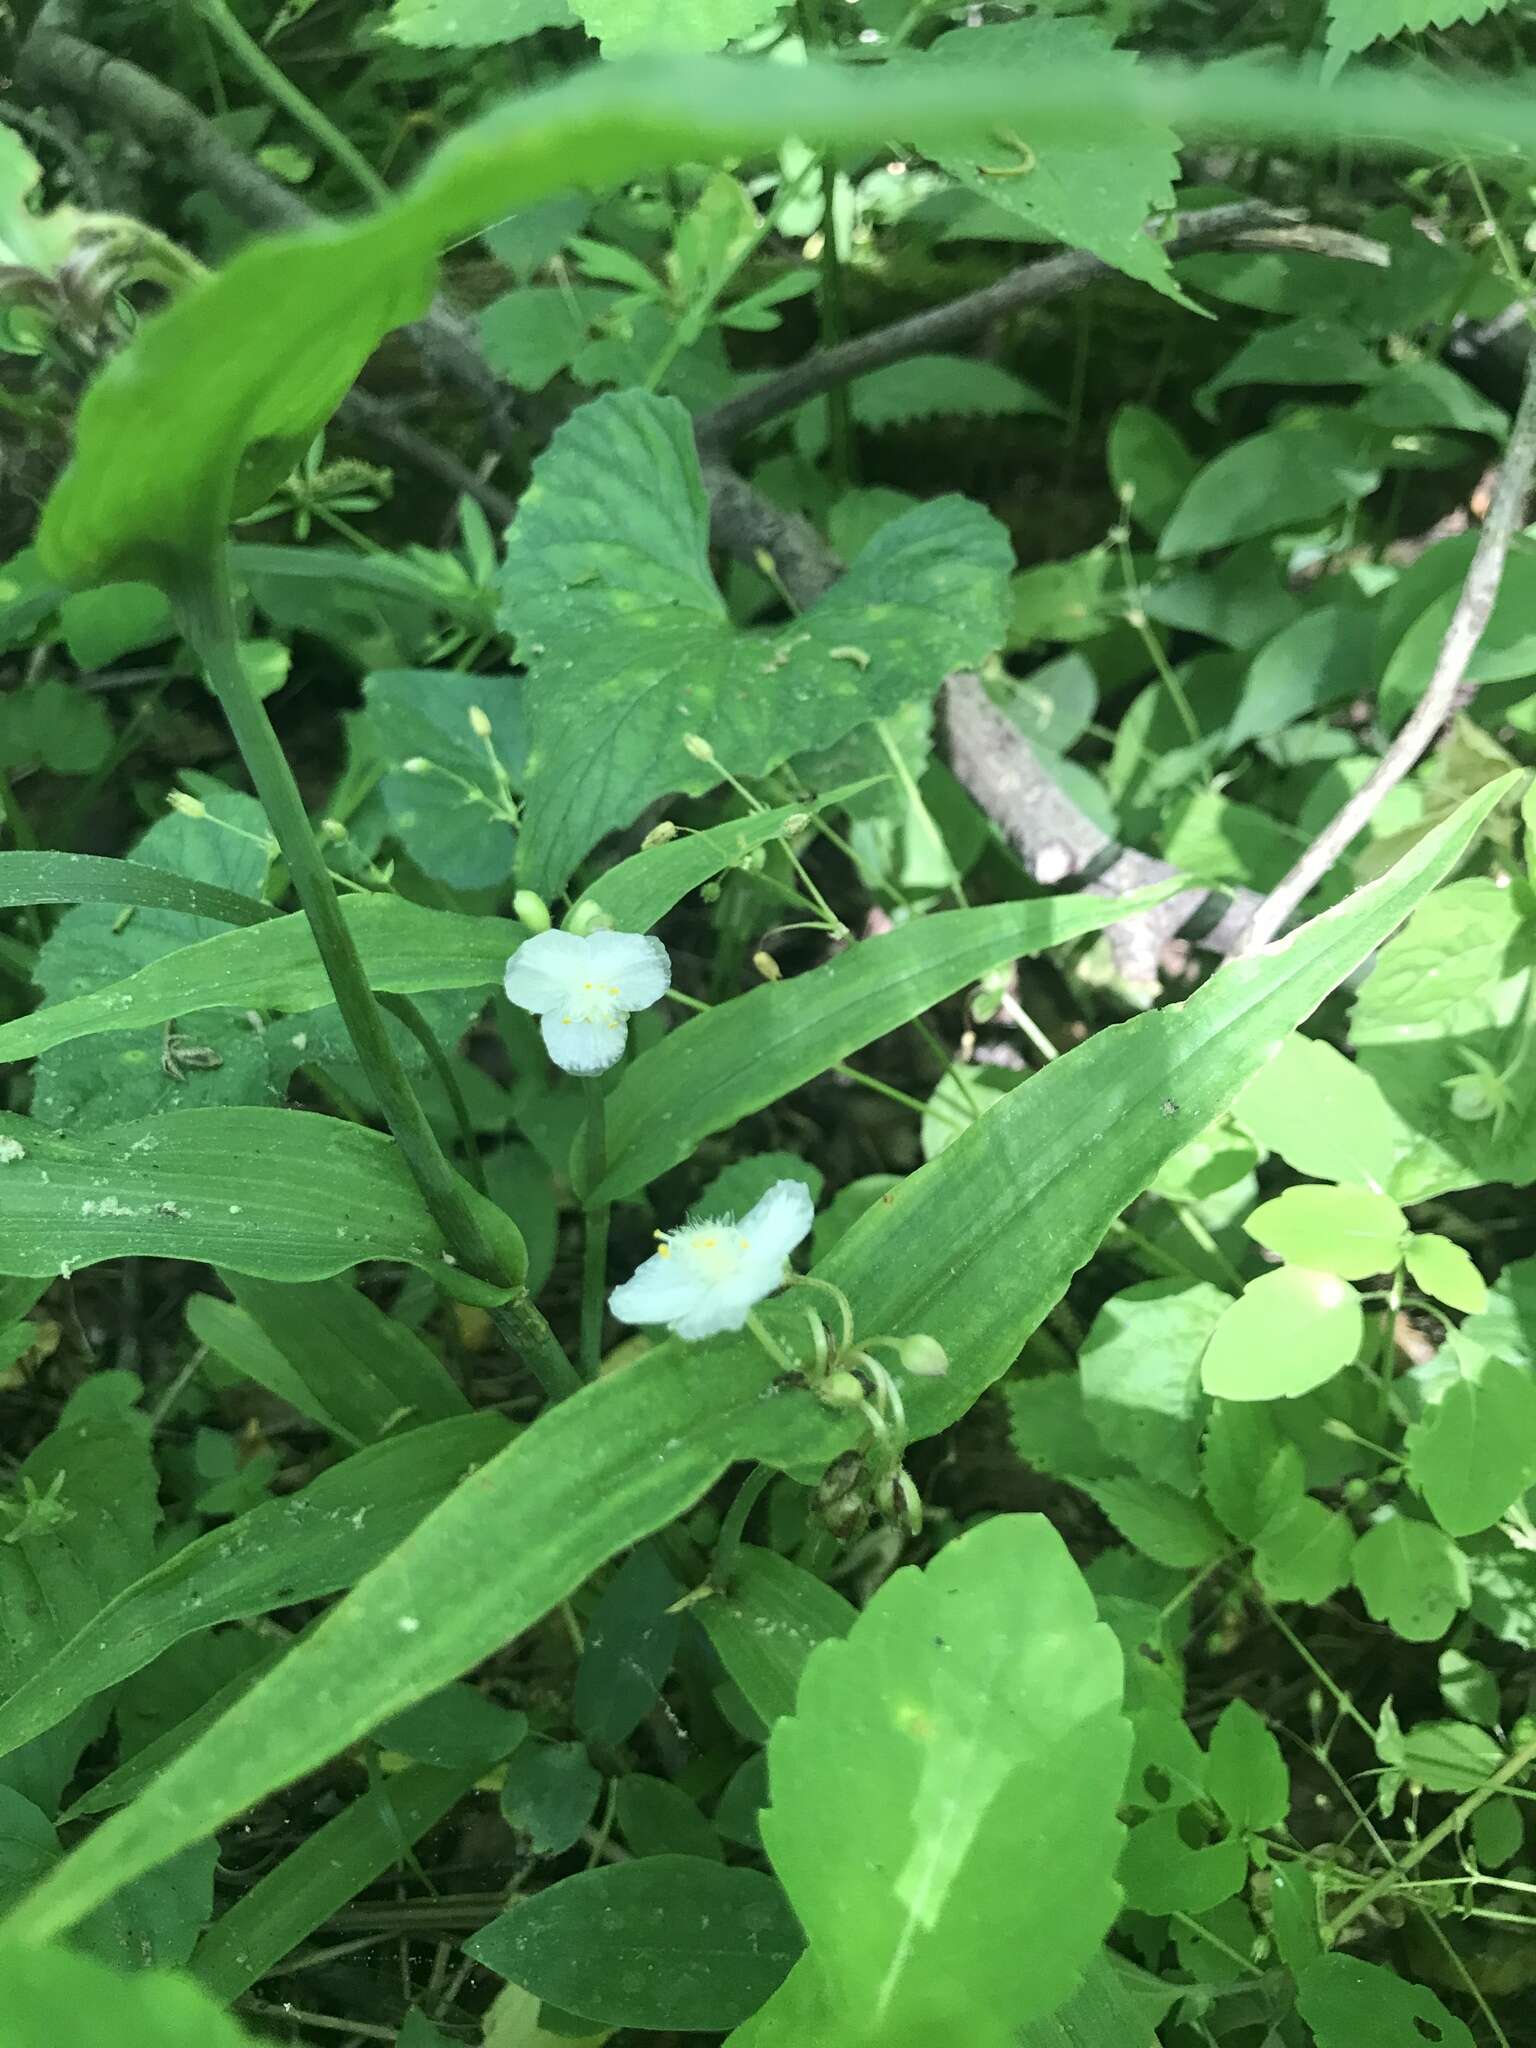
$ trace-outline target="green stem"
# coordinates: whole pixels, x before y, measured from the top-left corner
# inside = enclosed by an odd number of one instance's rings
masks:
[[[285,111],[352,179],[374,204],[388,204],[393,196],[389,188],[341,130],[292,82],[262,47],[252,39],[227,5],[227,0],[193,0],[197,14],[215,32],[228,51],[273,102]]]
[[[579,1363],[584,1378],[595,1379],[600,1368],[611,1204],[584,1206],[584,1248]],[[584,1199],[602,1182],[606,1172],[605,1094],[601,1078],[588,1078],[584,1083],[587,1106],[583,1137]]]
[[[172,595],[181,630],[200,661],[223,710],[291,876],[356,1054],[371,1083],[382,1114],[434,1219],[461,1269],[493,1286],[520,1288],[526,1264],[519,1235],[507,1219],[507,1247],[514,1270],[507,1270],[474,1208],[470,1190],[450,1165],[401,1063],[340,906],[288,761],[241,662],[226,550],[222,549],[186,572]],[[554,1334],[524,1292],[491,1315],[554,1401],[580,1385]]]
[[[709,1574],[710,1582],[718,1591],[728,1591],[732,1580],[747,1521],[754,1507],[776,1474],[776,1467],[760,1463],[749,1473],[726,1511],[712,1557]]]
[[[823,210],[818,311],[821,347],[833,348],[848,337],[841,258],[837,242],[836,215],[837,169],[830,157],[823,153],[820,164]],[[830,463],[834,477],[846,489],[854,479],[853,419],[850,387],[842,382],[826,394]],[[822,0],[798,0],[798,15],[802,39],[808,51],[825,50],[830,56],[834,40],[822,13]]]
[[[384,1008],[396,1016],[418,1043],[444,1092],[459,1132],[459,1139],[465,1153],[465,1172],[478,1193],[484,1197],[487,1193],[483,1161],[480,1156],[477,1137],[467,1104],[448,1054],[418,1006],[406,996],[383,994],[378,998]]]

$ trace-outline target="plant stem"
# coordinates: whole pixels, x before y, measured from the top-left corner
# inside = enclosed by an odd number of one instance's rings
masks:
[[[213,30],[228,51],[272,101],[284,110],[351,178],[374,204],[387,204],[393,198],[389,188],[343,132],[291,81],[264,49],[251,38],[227,5],[227,0],[193,0],[197,15]]]
[[[847,340],[848,333],[836,220],[837,170],[830,156],[824,153],[819,164],[823,209],[818,310],[822,349],[833,348]],[[826,404],[830,461],[833,475],[844,489],[853,481],[853,453],[852,408],[848,385],[839,383],[827,391]],[[803,41],[808,51],[824,50],[831,55],[833,41],[822,13],[822,0],[798,0],[798,17]]]
[[[203,564],[187,568],[172,596],[181,629],[200,661],[223,710],[291,876],[350,1038],[383,1114],[434,1220],[462,1270],[494,1286],[520,1289],[509,1302],[489,1313],[518,1356],[535,1372],[552,1401],[574,1390],[580,1383],[548,1325],[522,1289],[521,1238],[507,1220],[507,1245],[518,1270],[508,1272],[473,1206],[469,1188],[450,1166],[401,1063],[340,906],[289,763],[241,662],[226,551],[222,547]]]
[[[584,1246],[579,1365],[584,1379],[595,1379],[601,1366],[603,1320],[611,1204],[590,1205],[590,1192],[600,1184],[606,1172],[605,1096],[602,1079],[594,1076],[584,1081],[587,1110],[583,1133],[584,1213]]]
[[[776,1475],[776,1468],[760,1463],[748,1474],[725,1513],[710,1565],[709,1581],[719,1592],[729,1590],[747,1521],[758,1500]]]

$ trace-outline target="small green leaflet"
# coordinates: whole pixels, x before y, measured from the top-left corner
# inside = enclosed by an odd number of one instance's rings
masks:
[[[1384,1623],[1407,1642],[1431,1642],[1444,1635],[1459,1610],[1470,1604],[1470,1584],[1466,1557],[1439,1527],[1393,1513],[1372,1526],[1353,1547],[1352,1576],[1373,1619]]]
[[[18,1060],[96,1033],[160,1024],[212,1008],[302,1011],[327,1005],[332,990],[304,915],[299,913],[227,932],[162,955],[123,980],[83,996],[50,1005],[0,1027],[0,1060]],[[512,921],[429,909],[389,895],[344,897],[342,906],[374,988],[394,995],[486,986],[498,980],[524,930]]]
[[[1143,231],[1148,215],[1173,208],[1178,138],[1162,119],[1146,111],[1126,120],[1113,139],[1086,134],[1075,140],[1060,135],[1038,144],[1023,114],[1019,130],[997,128],[981,150],[947,147],[918,128],[912,139],[963,184],[1071,247],[1082,248],[1177,299],[1184,299],[1160,242]],[[920,61],[926,70],[953,63],[1016,78],[1049,73],[1063,58],[1094,62],[1106,76],[1120,74],[1129,81],[1137,68],[1134,53],[1117,50],[1098,22],[1052,16],[953,31],[942,37]]]
[[[834,2008],[875,2040],[957,2039],[998,2044],[1067,1997],[1110,1924],[1119,1899],[1113,1873],[1124,1835],[1116,1813],[1130,1751],[1130,1729],[1121,1712],[1122,1658],[1059,1534],[1040,1516],[999,1516],[947,1544],[922,1572],[905,1567],[886,1582],[843,1640],[822,1644],[805,1664],[795,1715],[778,1721],[768,1748],[772,1805],[761,1818],[763,1842],[804,1928]]]
[[[567,0],[397,0],[381,26],[386,33],[413,47],[441,49],[480,49],[510,43],[546,27],[571,27],[574,18]]]
[[[1202,1359],[1202,1381],[1207,1393],[1229,1401],[1254,1401],[1297,1397],[1323,1384],[1355,1359],[1364,1334],[1364,1315],[1354,1290],[1334,1274],[1284,1265],[1249,1282],[1241,1296],[1228,1307],[1213,1332]]]
[[[981,508],[954,497],[920,507],[881,529],[848,572],[806,613],[780,629],[744,630],[733,626],[708,564],[709,512],[687,414],[677,402],[634,390],[604,396],[574,413],[540,459],[507,538],[502,617],[529,669],[527,796],[519,873],[528,885],[551,894],[604,834],[629,823],[654,798],[672,790],[703,791],[720,781],[720,769],[684,746],[690,736],[702,739],[735,775],[760,778],[796,752],[831,745],[855,726],[932,695],[949,669],[979,661],[1002,644],[1005,581],[1013,559],[1005,533]]]
[[[396,0],[384,30],[409,45],[431,48],[487,48],[517,40],[544,27],[569,27],[577,17],[610,57],[664,49],[713,51],[756,30],[776,14],[782,0],[571,0],[464,0]]]
[[[38,1278],[129,1255],[201,1260],[271,1280],[316,1280],[371,1259],[405,1260],[447,1278],[442,1239],[394,1145],[380,1133],[320,1115],[268,1108],[201,1109],[106,1129],[79,1140],[62,1137],[25,1118],[0,1114],[0,1196],[6,1216],[0,1270]]]
[[[1536,1481],[1536,1379],[1529,1369],[1494,1358],[1485,1359],[1468,1377],[1454,1379],[1437,1402],[1412,1426],[1407,1437],[1410,1477],[1442,1527],[1450,1536],[1469,1536],[1492,1526]]]

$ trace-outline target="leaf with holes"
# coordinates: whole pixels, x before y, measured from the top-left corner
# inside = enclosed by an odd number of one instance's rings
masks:
[[[677,402],[632,390],[600,398],[572,415],[540,459],[508,539],[502,586],[505,620],[528,667],[528,793],[519,861],[523,880],[546,893],[555,891],[603,834],[627,824],[653,799],[669,791],[703,791],[720,781],[720,769],[684,744],[699,739],[736,775],[760,778],[797,751],[830,745],[856,726],[935,692],[949,669],[981,660],[1002,643],[1004,587],[1012,556],[1004,531],[979,507],[951,497],[918,508],[880,530],[851,570],[809,611],[782,629],[744,630],[733,625],[708,563],[709,513],[687,416]]]

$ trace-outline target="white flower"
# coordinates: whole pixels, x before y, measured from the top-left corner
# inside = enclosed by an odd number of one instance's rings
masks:
[[[814,1212],[811,1195],[803,1182],[787,1179],[777,1182],[739,1223],[729,1217],[698,1222],[662,1236],[657,1252],[610,1296],[610,1307],[620,1320],[637,1324],[665,1324],[679,1337],[692,1340],[742,1328],[751,1309],[782,1283],[789,1254],[811,1230]]]
[[[598,930],[586,936],[550,929],[526,939],[507,964],[504,989],[510,1002],[539,1016],[543,1039],[552,1060],[567,1073],[594,1076],[615,1064],[624,1052],[629,1015],[657,1003],[670,984],[670,961],[664,945],[652,936]]]

